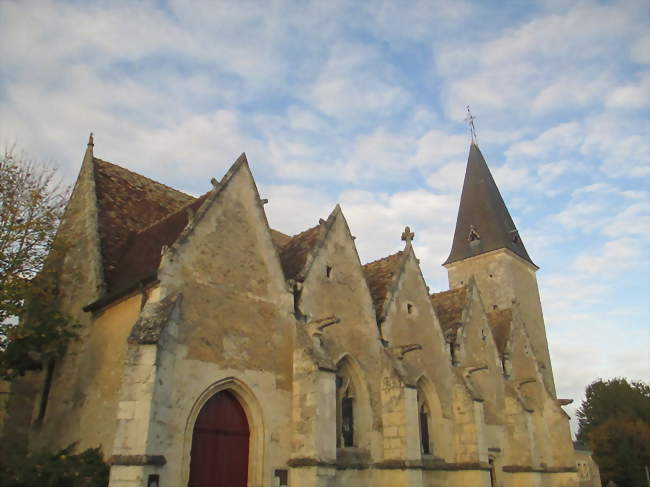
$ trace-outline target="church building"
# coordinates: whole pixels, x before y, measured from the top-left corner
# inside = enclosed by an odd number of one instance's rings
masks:
[[[423,277],[413,246],[414,233],[407,227],[401,235],[401,251],[362,265],[342,208],[337,205],[326,218],[293,237],[269,227],[261,198],[246,157],[243,153],[220,180],[212,179],[210,189],[198,199],[94,156],[92,135],[58,235],[66,244],[57,283],[61,309],[80,323],[79,339],[70,343],[66,353],[40,372],[31,372],[12,383],[1,442],[32,449],[62,448],[76,441],[78,450],[99,446],[110,466],[110,487],[577,487],[579,481],[568,416],[561,407],[571,401],[557,399],[533,260],[527,251],[477,144],[471,143],[453,242],[446,262],[450,289],[432,294]]]

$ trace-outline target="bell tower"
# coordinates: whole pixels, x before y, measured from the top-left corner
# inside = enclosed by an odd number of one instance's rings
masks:
[[[448,272],[449,285],[451,289],[465,285],[474,277],[487,311],[517,307],[524,322],[542,371],[546,387],[554,398],[556,394],[536,276],[537,267],[530,258],[481,152],[473,140],[470,148],[451,252],[444,264]]]

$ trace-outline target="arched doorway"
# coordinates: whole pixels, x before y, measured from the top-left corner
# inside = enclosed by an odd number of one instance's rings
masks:
[[[201,409],[195,423],[192,436],[189,483],[187,487],[247,487],[248,474],[249,438],[250,434],[249,427],[245,412],[236,397],[228,391],[221,391],[210,398]]]

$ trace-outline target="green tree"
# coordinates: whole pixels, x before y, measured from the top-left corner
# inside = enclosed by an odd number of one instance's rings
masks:
[[[594,459],[599,465],[604,485],[613,480],[619,487],[646,487],[645,466],[650,466],[650,385],[642,382],[629,382],[623,378],[616,378],[606,381],[598,380],[587,386],[585,399],[576,413],[579,425],[577,439],[587,444],[594,453]]]
[[[108,483],[109,468],[103,461],[100,448],[88,449],[78,454],[73,454],[74,444],[58,452],[37,451],[24,454],[12,453],[8,458],[0,459],[0,486],[5,487],[106,487]]]
[[[55,282],[43,269],[47,259],[55,260],[54,246],[57,229],[64,212],[70,190],[63,184],[54,167],[33,160],[23,153],[10,148],[5,150],[0,162],[0,378],[10,379],[27,371],[40,368],[48,358],[62,351],[69,340],[75,336],[74,324],[57,310]],[[52,275],[57,265],[49,265]]]

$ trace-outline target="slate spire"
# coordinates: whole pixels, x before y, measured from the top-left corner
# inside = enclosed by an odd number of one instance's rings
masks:
[[[529,256],[492,176],[484,158],[475,142],[471,143],[451,252],[444,265],[491,251],[504,248],[510,250],[533,265],[535,265]]]

